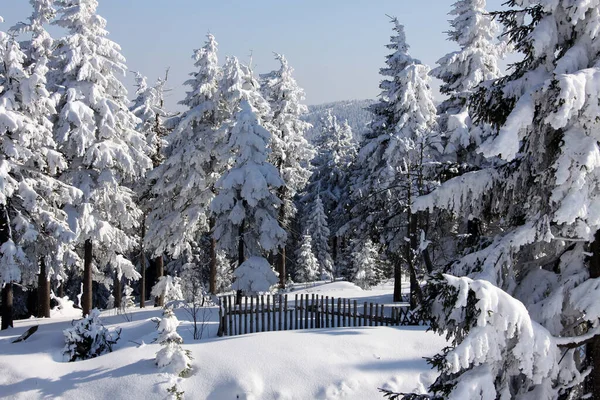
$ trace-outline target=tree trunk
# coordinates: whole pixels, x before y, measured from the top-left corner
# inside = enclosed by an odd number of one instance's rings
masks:
[[[12,281],[5,282],[1,292],[2,302],[1,314],[2,318],[1,330],[3,330],[13,326],[13,290]],[[0,204],[0,246],[11,239],[11,232],[8,211],[5,205]],[[2,285],[3,281],[0,281],[0,285]]]
[[[586,355],[588,359],[588,365],[593,368],[587,380],[587,392],[591,394],[591,398],[596,399],[600,399],[600,337],[596,336],[591,342],[586,345]],[[600,230],[596,231],[594,241],[590,247],[592,254],[589,261],[589,271],[591,279],[600,278]]]
[[[402,278],[401,271],[401,267],[402,263],[401,262],[400,257],[394,257],[394,281],[393,302],[402,302],[401,289]]]
[[[285,288],[286,286],[286,249],[284,245],[280,250],[280,252],[277,257],[277,268],[279,275],[279,283],[281,288]]]
[[[140,296],[140,308],[145,308],[146,286],[146,263],[144,247],[143,242],[145,237],[146,231],[146,227],[145,223],[146,221],[146,217],[144,214],[142,221],[141,233],[140,248],[140,276],[139,288]]]
[[[422,299],[421,289],[417,278],[415,260],[416,262],[416,255],[419,244],[417,238],[418,216],[409,212],[408,216],[409,242],[406,246],[406,255],[408,263],[410,278],[410,305],[411,309],[415,309],[417,305]]]
[[[121,280],[116,271],[115,271],[113,279],[113,292],[114,304],[114,308],[118,309],[121,308],[122,292],[121,284]]]
[[[37,316],[40,318],[50,318],[50,280],[48,279],[45,262],[42,256],[40,259],[40,271],[38,277],[38,303]]]
[[[84,264],[83,287],[83,291],[81,301],[82,311],[84,317],[89,314],[92,308],[92,262],[93,252],[92,241],[89,239],[87,239],[84,244]]]
[[[2,289],[2,318],[1,331],[9,328],[7,327],[13,327],[13,285],[11,282],[7,282]]]
[[[332,258],[335,266],[336,262],[337,264],[338,252],[338,238],[335,234],[332,239]]]
[[[212,235],[213,230],[215,225],[215,221],[213,217],[210,220],[210,234],[211,232],[210,241],[210,269],[209,288],[209,292],[213,295],[217,293],[217,258],[216,260],[217,255],[216,246],[217,245],[216,240]]]
[[[64,289],[65,281],[63,280],[61,280],[57,282],[59,285],[57,289],[59,298],[63,298],[64,296]]]
[[[155,261],[156,271],[156,278],[157,282],[164,274],[164,263],[163,256],[161,255],[157,257],[156,257]],[[163,307],[164,305],[164,294],[161,295],[156,297],[155,300],[155,307]]]
[[[245,261],[244,250],[244,243],[243,239],[244,229],[244,222],[243,220],[239,227],[238,234],[238,267]],[[236,303],[237,305],[241,305],[242,298],[243,294],[243,290],[237,290],[236,293]]]

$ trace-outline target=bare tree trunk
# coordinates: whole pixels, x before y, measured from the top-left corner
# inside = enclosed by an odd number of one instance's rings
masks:
[[[8,328],[13,326],[13,285],[11,282],[7,282],[2,289],[2,319],[1,330],[9,329]]]
[[[84,244],[84,264],[83,287],[83,291],[81,301],[83,316],[89,315],[92,308],[92,264],[93,250],[92,241],[89,239],[87,239]]]
[[[146,215],[144,215],[142,219],[141,235],[140,246],[140,280],[139,284],[140,300],[140,308],[145,308],[146,288],[146,262],[144,246],[144,240],[146,232]]]
[[[277,268],[279,275],[279,283],[281,288],[285,288],[286,286],[286,249],[284,245],[280,250],[280,251],[277,257]]]
[[[401,285],[402,281],[401,268],[402,263],[400,257],[394,257],[394,281],[393,302],[402,302],[401,289]]]
[[[13,326],[13,286],[11,281],[5,282],[5,283],[1,293],[2,301],[2,306],[1,313],[2,319],[1,330],[3,330]],[[5,205],[0,204],[0,246],[11,239],[11,232],[8,211]]]
[[[157,282],[164,274],[164,263],[163,256],[161,255],[157,257],[156,257],[155,261],[156,271],[156,276]],[[155,307],[163,307],[164,305],[164,294],[161,295],[155,298]]]
[[[46,267],[43,257],[40,257],[40,272],[38,276],[38,309],[37,316],[41,318],[43,317],[48,318],[50,317],[50,280],[48,279]]]
[[[586,355],[588,359],[588,364],[592,369],[587,381],[587,392],[591,394],[591,398],[596,399],[600,399],[600,337],[596,336],[591,342],[586,345]],[[600,230],[596,231],[594,241],[590,247],[592,254],[589,261],[589,271],[591,279],[600,278]]]
[[[217,246],[216,240],[212,235],[213,230],[215,225],[215,221],[213,217],[210,220],[210,234],[211,232],[210,241],[210,267],[209,290],[210,294],[216,294],[217,290],[217,273],[216,244]]]
[[[238,267],[245,261],[244,250],[244,243],[243,239],[244,229],[244,222],[243,220],[240,226],[239,225],[238,236],[239,234],[238,239],[239,240],[238,245]],[[241,305],[242,298],[243,294],[243,290],[237,290],[236,293],[236,303],[237,305]]]
[[[114,304],[114,308],[119,309],[121,306],[122,295],[121,280],[119,277],[117,272],[115,271],[113,279],[113,292]]]

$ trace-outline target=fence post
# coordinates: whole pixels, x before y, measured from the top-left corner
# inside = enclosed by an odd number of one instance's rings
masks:
[[[373,326],[373,303],[370,303],[369,316],[369,326]]]
[[[226,329],[225,324],[223,309],[223,302],[222,298],[219,298],[219,327],[217,335],[220,337],[224,335],[224,330]]]
[[[308,308],[309,301],[309,297],[307,293],[305,296],[305,303],[304,312],[305,316],[304,323],[304,329],[308,329],[309,327],[309,306]]]
[[[271,331],[271,320],[270,311],[271,313],[270,306],[270,295],[267,295],[266,299],[267,311],[267,331]]]
[[[364,302],[363,320],[363,326],[367,326],[367,302]]]
[[[292,329],[297,330],[298,328],[298,294],[295,294],[294,303],[294,310],[293,308],[294,314],[294,328]]]
[[[250,298],[250,307],[249,311],[250,325],[250,333],[254,333],[254,298],[252,295]]]
[[[357,300],[354,300],[354,311],[353,322],[355,328],[357,325]]]
[[[347,299],[343,299],[342,302],[342,318],[343,322],[342,326],[345,327],[347,327],[347,304],[348,300]]]
[[[329,325],[329,296],[325,296],[325,327],[327,328],[331,327]]]

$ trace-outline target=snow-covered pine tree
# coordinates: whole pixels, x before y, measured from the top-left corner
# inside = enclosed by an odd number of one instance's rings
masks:
[[[146,247],[152,250],[155,256],[161,256],[164,252],[177,259],[183,252],[191,252],[192,246],[204,232],[208,232],[211,227],[208,207],[215,195],[214,184],[227,162],[227,155],[222,153],[219,148],[222,139],[218,109],[218,86],[221,74],[217,58],[217,44],[213,35],[209,34],[205,46],[194,52],[193,58],[198,69],[186,83],[190,88],[181,104],[188,108],[179,118],[176,127],[170,136],[165,161],[148,175],[153,184],[150,194],[150,211],[148,215],[148,230],[146,234]],[[211,270],[216,275],[216,257],[214,246],[211,246]],[[215,290],[214,282],[216,278],[212,277],[210,290]]]
[[[352,249],[351,258],[353,273],[353,281],[358,286],[364,289],[368,289],[380,283],[383,279],[383,273],[379,267],[378,262],[380,250],[378,248],[371,240],[362,241],[355,239],[351,241]]]
[[[313,172],[308,186],[302,200],[306,204],[314,201],[316,197],[320,195],[327,218],[330,223],[330,230],[333,234],[331,248],[333,261],[337,269],[342,265],[338,263],[338,238],[344,233],[342,228],[348,221],[350,201],[349,197],[352,174],[351,167],[357,157],[357,144],[354,140],[352,131],[347,122],[339,124],[336,118],[329,109],[320,123],[321,127],[320,133],[313,139],[318,153],[311,161]],[[340,271],[335,271],[339,277]]]
[[[315,257],[317,258],[319,271],[318,279],[325,280],[329,280],[334,278],[334,267],[330,252],[329,242],[330,231],[328,227],[327,219],[321,198],[318,195],[310,206],[310,211],[308,213],[304,231],[312,237],[312,246]]]
[[[489,127],[473,125],[468,105],[468,98],[481,82],[499,78],[501,74],[498,64],[505,51],[505,43],[499,42],[497,38],[499,27],[485,9],[486,0],[460,0],[454,3],[450,15],[456,16],[450,22],[452,29],[447,33],[449,40],[457,43],[461,48],[457,51],[449,53],[437,61],[438,66],[430,71],[430,75],[443,81],[440,92],[448,96],[438,107],[440,132],[444,135],[444,153],[451,161],[459,164],[475,162],[477,157],[475,149],[489,133]]]
[[[149,155],[155,168],[164,161],[163,149],[168,145],[165,139],[168,133],[162,121],[170,116],[164,107],[164,95],[166,79],[159,78],[152,87],[147,84],[147,78],[139,72],[135,72],[136,90],[136,96],[130,110],[140,121],[136,129],[145,136],[148,147],[150,151]]]
[[[191,370],[191,351],[182,349],[183,340],[176,330],[179,324],[179,321],[171,308],[167,308],[163,311],[163,315],[157,326],[157,330],[159,334],[156,341],[164,347],[156,353],[155,365],[162,369],[167,367],[168,371],[181,377],[185,377]]]
[[[319,263],[313,252],[312,239],[310,235],[306,234],[302,236],[301,244],[296,255],[297,259],[296,264],[297,265],[296,278],[297,282],[311,282],[319,279],[319,271],[320,273]]]
[[[164,79],[159,78],[153,86],[148,86],[146,78],[137,71],[136,76],[136,98],[130,108],[131,112],[140,119],[136,129],[145,136],[152,164],[155,169],[164,161],[164,149],[167,144],[166,137],[169,132],[165,125],[165,120],[170,116],[164,107],[164,94],[168,73],[166,74]],[[155,182],[145,177],[138,182],[136,190],[143,213],[141,226],[139,259],[140,263],[140,280],[139,284],[140,298],[140,308],[145,308],[146,292],[146,253],[145,249],[147,217],[151,196],[150,192]],[[162,254],[154,259],[158,278],[163,275],[163,260]]]
[[[96,259],[96,269],[111,264],[117,277],[124,275],[129,279],[137,279],[139,275],[132,264],[121,255],[130,253],[136,241],[135,231],[143,214],[135,202],[134,193],[128,186],[145,173],[151,166],[146,138],[135,130],[137,119],[128,109],[127,91],[117,76],[125,74],[126,67],[118,45],[107,38],[106,20],[96,14],[97,0],[56,0],[58,17],[53,23],[67,30],[67,35],[59,40],[55,48],[53,68],[54,84],[64,88],[57,110],[58,116],[55,122],[55,136],[61,151],[67,156],[68,168],[60,177],[63,181],[83,190],[83,200],[68,210],[76,215],[80,239],[84,244],[84,290],[82,304],[84,314],[89,313],[92,301],[92,280],[93,260]]]
[[[305,134],[310,127],[308,123],[303,121],[301,117],[308,112],[307,107],[301,103],[304,99],[304,92],[298,85],[292,75],[293,71],[283,55],[275,53],[275,57],[281,64],[279,69],[266,74],[261,75],[261,92],[270,105],[273,116],[271,121],[272,131],[272,136],[270,144],[271,153],[269,158],[271,163],[276,166],[284,183],[278,190],[278,197],[282,203],[279,212],[279,221],[290,235],[290,221],[295,215],[297,211],[293,201],[294,197],[304,189],[311,174],[309,168],[309,161],[314,156],[312,147],[306,139]],[[279,283],[281,287],[285,287],[287,274],[286,269],[286,248],[284,244],[277,257],[277,270],[279,274]]]
[[[230,127],[227,147],[234,160],[233,167],[224,173],[216,184],[218,193],[211,205],[216,220],[214,234],[219,247],[226,250],[231,256],[237,252],[238,264],[237,268],[241,268],[248,257],[260,258],[265,256],[267,252],[276,252],[285,244],[286,233],[281,227],[277,219],[281,202],[275,193],[284,183],[279,175],[279,171],[268,160],[269,153],[268,146],[271,139],[271,133],[261,125],[260,117],[269,111],[269,106],[257,90],[258,86],[252,76],[250,69],[225,69],[242,75],[242,83],[230,85],[240,92],[242,97]],[[249,267],[263,265],[256,260]],[[232,75],[226,72],[225,79],[231,79]],[[238,288],[238,300],[243,289]],[[233,65],[238,63],[234,58]]]
[[[387,78],[380,83],[381,92],[379,101],[372,106],[373,120],[362,144],[355,169],[358,173],[353,186],[353,225],[361,239],[371,238],[376,242],[384,244],[384,248],[394,260],[394,301],[401,301],[401,265],[405,265],[411,276],[411,305],[415,306],[419,291],[417,280],[422,260],[419,242],[419,231],[426,228],[428,216],[424,213],[413,213],[411,209],[414,198],[430,190],[431,166],[441,148],[439,137],[436,133],[436,110],[429,84],[429,68],[409,55],[403,26],[393,17],[394,35],[387,47],[394,52],[387,56],[386,66],[379,73]]]
[[[12,325],[12,282],[21,282],[27,285],[32,283],[41,266],[39,281],[44,288],[48,288],[48,281],[52,268],[59,273],[62,265],[72,259],[68,246],[76,237],[70,228],[67,215],[62,209],[63,205],[77,202],[81,193],[71,186],[62,184],[54,176],[66,167],[64,157],[57,151],[52,135],[51,124],[47,118],[55,111],[46,86],[46,64],[32,64],[21,50],[14,37],[0,31],[0,124],[2,155],[0,159],[2,184],[0,188],[0,250],[2,254],[0,261],[0,277],[3,287],[2,329]],[[46,306],[40,313],[49,317],[49,292]],[[24,67],[28,61],[31,68]]]
[[[600,397],[600,311],[598,307],[600,271],[599,168],[600,110],[597,100],[600,96],[600,15],[597,5],[584,1],[509,1],[510,9],[493,14],[503,24],[511,43],[525,56],[512,67],[511,73],[480,88],[469,102],[475,121],[493,124],[499,131],[480,147],[487,157],[500,156],[507,162],[451,179],[429,195],[415,201],[415,209],[441,207],[459,215],[471,214],[484,222],[482,239],[471,253],[456,261],[447,271],[452,274],[438,277],[428,288],[425,305],[434,330],[449,333],[454,345],[431,360],[442,373],[430,389],[437,395],[447,398],[502,398],[535,399]],[[483,353],[477,343],[489,343]]]

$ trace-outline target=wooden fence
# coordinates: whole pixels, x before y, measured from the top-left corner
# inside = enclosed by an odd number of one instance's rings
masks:
[[[355,300],[310,294],[295,294],[293,300],[286,295],[268,295],[243,297],[240,305],[235,305],[235,296],[225,296],[220,298],[220,306],[219,310],[220,324],[218,332],[219,336],[226,335],[230,336],[257,332],[344,327],[413,325],[417,323],[407,306],[385,306],[381,304],[364,302],[360,304]]]

